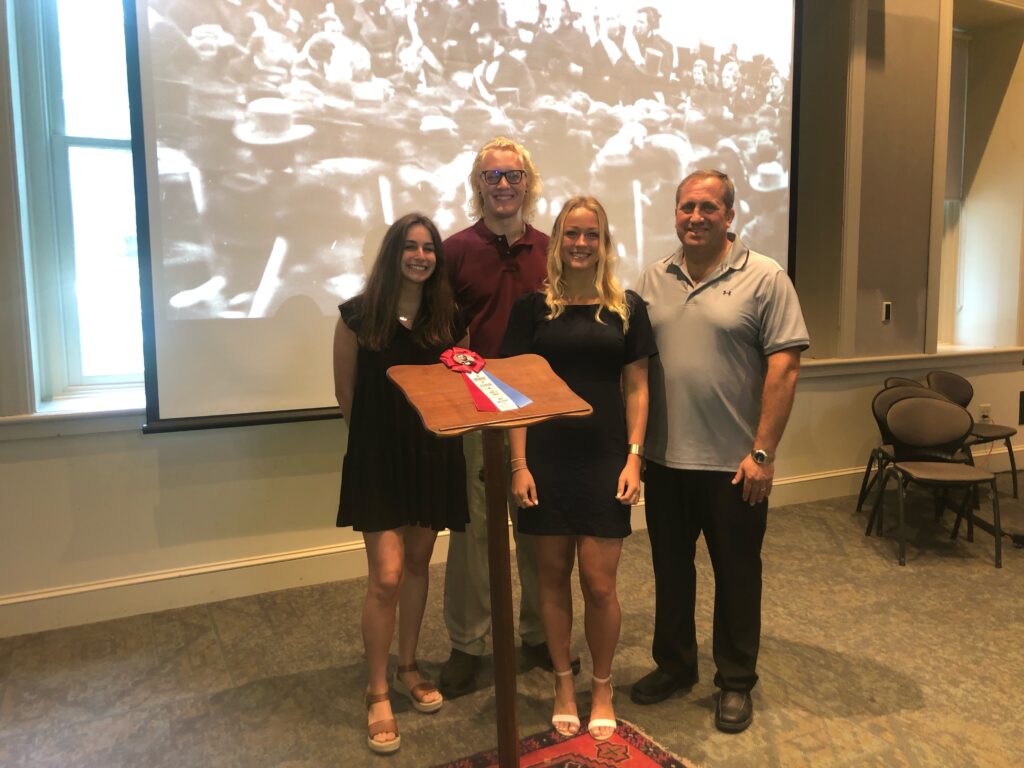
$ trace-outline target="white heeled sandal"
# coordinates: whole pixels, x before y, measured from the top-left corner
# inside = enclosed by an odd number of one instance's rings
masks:
[[[564,714],[554,713],[551,718],[551,723],[555,731],[561,736],[567,738],[577,735],[580,728],[580,721],[578,716],[566,713]],[[564,671],[554,671],[556,678],[572,677],[573,673],[571,669]],[[557,704],[557,679],[556,679],[555,686],[556,706]]]
[[[591,718],[588,723],[588,732],[597,741],[608,740],[617,727],[617,720],[606,718]],[[614,698],[614,690],[611,685],[611,675],[605,678],[592,677],[592,683],[608,684],[610,689],[611,697]],[[607,728],[611,729],[607,734],[601,735],[596,734],[595,730],[601,728]]]

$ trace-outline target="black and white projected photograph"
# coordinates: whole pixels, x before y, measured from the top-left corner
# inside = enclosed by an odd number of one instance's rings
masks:
[[[645,264],[679,247],[673,228],[673,194],[680,179],[695,168],[716,167],[732,175],[738,191],[734,228],[748,245],[785,263],[788,254],[794,0],[335,0],[138,0],[140,59],[146,117],[154,307],[158,338],[198,334],[169,328],[196,320],[248,320],[315,311],[333,324],[339,303],[359,292],[386,226],[404,213],[417,210],[433,218],[445,237],[470,225],[468,175],[477,149],[495,136],[508,136],[527,146],[541,175],[543,188],[534,225],[546,232],[564,200],[577,193],[594,194],[608,209],[623,282],[631,286]],[[183,337],[166,343],[184,354]]]

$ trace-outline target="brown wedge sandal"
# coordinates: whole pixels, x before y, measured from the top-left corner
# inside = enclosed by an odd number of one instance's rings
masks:
[[[416,710],[422,713],[434,713],[442,708],[444,701],[437,688],[432,682],[422,681],[411,688],[401,680],[402,673],[419,672],[417,662],[407,665],[398,665],[394,678],[393,686],[397,692],[408,697]],[[425,697],[432,692],[438,692],[438,699],[431,701],[425,701]]]
[[[370,750],[377,754],[390,754],[396,752],[401,746],[401,737],[399,733],[396,720],[392,718],[376,721],[368,724],[368,730],[367,743]],[[370,694],[367,690],[365,697],[365,701],[368,712],[373,704],[389,701],[389,693]],[[374,739],[375,735],[390,732],[395,733],[394,738],[382,741]]]

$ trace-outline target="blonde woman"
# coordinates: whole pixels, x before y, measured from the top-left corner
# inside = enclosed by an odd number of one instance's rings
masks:
[[[641,452],[646,428],[648,397],[648,357],[657,353],[644,303],[637,294],[623,290],[614,275],[614,258],[606,212],[596,198],[581,196],[569,199],[557,217],[549,244],[545,290],[520,297],[513,309],[502,348],[503,356],[531,352],[545,357],[556,373],[580,396],[593,406],[593,415],[583,419],[560,420],[510,432],[512,492],[519,507],[518,532],[536,537],[542,619],[556,677],[552,724],[561,735],[571,736],[580,728],[570,664],[572,621],[571,575],[578,558],[585,612],[584,629],[593,664],[592,702],[588,731],[596,740],[608,739],[616,727],[610,671],[622,621],[616,590],[616,573],[624,537],[630,534],[630,506],[639,499]]]

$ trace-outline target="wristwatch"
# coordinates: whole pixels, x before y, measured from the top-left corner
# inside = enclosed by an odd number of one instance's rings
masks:
[[[754,462],[760,465],[768,463],[772,460],[769,455],[765,450],[754,448],[750,454]]]

